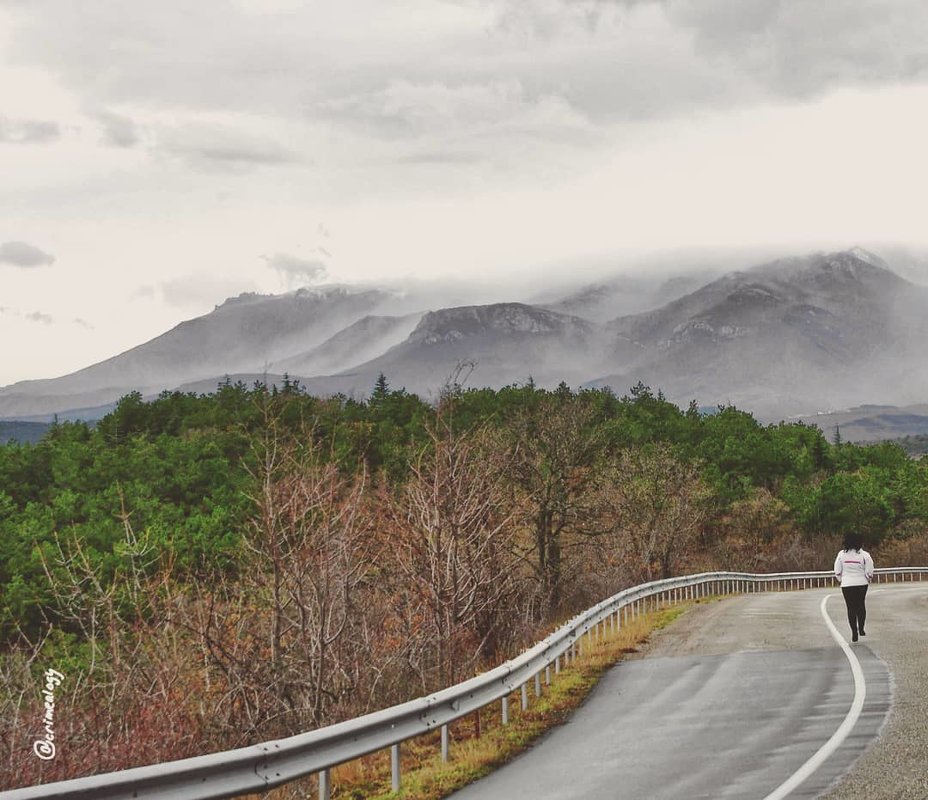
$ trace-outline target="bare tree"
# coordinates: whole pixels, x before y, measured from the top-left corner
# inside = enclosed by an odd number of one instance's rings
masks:
[[[632,581],[670,577],[674,574],[680,561],[690,553],[708,512],[707,501],[710,493],[700,480],[698,464],[677,459],[671,446],[662,442],[623,451],[613,467],[611,485],[606,489],[613,523],[612,543],[633,568]]]
[[[205,649],[222,676],[225,687],[222,703],[229,713],[241,717],[245,738],[261,733],[287,733],[307,725],[322,725],[329,717],[330,708],[354,688],[357,670],[352,662],[352,636],[363,602],[359,596],[376,561],[372,519],[365,501],[366,473],[344,474],[337,464],[321,456],[311,430],[301,429],[296,435],[282,430],[274,416],[269,416],[255,451],[255,465],[251,470],[254,512],[245,544],[253,558],[238,582],[228,583],[202,598],[200,629]]]
[[[587,396],[575,395],[563,387],[559,391],[538,397],[537,403],[524,407],[511,423],[513,437],[510,445],[513,455],[512,478],[522,494],[521,526],[529,535],[520,545],[521,555],[534,571],[539,589],[540,604],[535,619],[545,620],[562,608],[566,569],[580,564],[580,559],[567,559],[564,551],[585,547],[591,538],[604,532],[600,487],[601,473],[597,462],[602,450],[594,422],[595,409]]]
[[[517,587],[510,545],[514,511],[506,483],[505,455],[499,441],[488,428],[463,434],[455,433],[451,425],[454,398],[446,397],[429,435],[429,441],[411,465],[411,477],[400,494],[389,499],[395,543],[394,557],[401,577],[399,594],[406,619],[421,621],[417,639],[426,643],[431,662],[419,668],[426,671],[434,670],[439,684],[450,685],[471,672],[484,659],[495,655],[514,615],[506,613]]]

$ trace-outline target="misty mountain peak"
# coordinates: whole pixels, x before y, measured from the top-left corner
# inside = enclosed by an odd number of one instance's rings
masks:
[[[251,291],[250,291],[248,292],[243,292],[236,296],[228,298],[221,303],[216,305],[214,310],[227,309],[236,306],[241,306],[259,302],[273,296]]]
[[[797,287],[827,288],[829,283],[848,283],[876,282],[888,285],[900,285],[907,282],[888,268],[887,264],[877,256],[859,247],[855,247],[848,250],[782,259],[759,266],[737,275],[750,275],[782,284],[787,283]]]
[[[855,246],[846,252],[857,259],[873,266],[879,267],[888,270],[888,266],[884,260],[875,254],[859,246]]]
[[[490,333],[559,334],[575,330],[581,333],[587,333],[593,326],[585,320],[534,306],[518,303],[499,303],[490,305],[466,306],[443,309],[425,314],[411,336],[411,340],[427,344],[449,341]]]
[[[212,387],[221,375],[242,375],[249,381],[271,371],[290,373],[318,394],[367,392],[381,372],[410,391],[432,393],[464,360],[474,364],[473,385],[501,386],[531,378],[540,385],[593,383],[623,391],[641,380],[686,403],[690,398],[747,401],[755,407],[786,408],[830,407],[869,398],[860,376],[881,376],[878,386],[908,403],[928,385],[921,343],[928,338],[928,290],[896,275],[882,259],[860,247],[775,260],[739,271],[690,274],[665,292],[666,276],[656,274],[645,280],[623,276],[582,286],[549,306],[510,302],[440,306],[415,296],[403,300],[401,291],[339,284],[312,286],[277,295],[246,293],[229,299],[212,312],[182,323],[146,343],[70,375],[0,388],[0,415],[31,415],[102,409],[130,390],[151,394],[180,386]],[[615,316],[627,307],[638,312]]]

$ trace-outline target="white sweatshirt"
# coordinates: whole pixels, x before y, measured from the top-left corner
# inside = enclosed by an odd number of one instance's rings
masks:
[[[869,553],[863,549],[846,551],[842,549],[838,552],[834,566],[835,577],[841,581],[841,587],[867,585],[872,581],[874,570],[873,560]]]

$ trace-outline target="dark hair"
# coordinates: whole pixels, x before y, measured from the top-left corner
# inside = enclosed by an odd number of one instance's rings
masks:
[[[851,533],[846,535],[845,534],[843,547],[845,551],[853,549],[859,551],[862,549],[862,537],[858,534]]]

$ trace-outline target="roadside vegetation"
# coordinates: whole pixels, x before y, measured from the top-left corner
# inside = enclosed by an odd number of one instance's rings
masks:
[[[528,707],[522,711],[520,691],[509,695],[509,722],[503,725],[500,705],[493,705],[451,726],[452,735],[451,756],[446,764],[440,759],[440,735],[419,737],[402,745],[402,787],[399,793],[392,792],[389,756],[386,752],[340,766],[333,771],[332,800],[363,798],[370,800],[440,800],[511,760],[532,746],[542,734],[567,720],[570,714],[584,703],[604,672],[648,640],[653,632],[660,630],[689,609],[694,603],[684,603],[643,615],[616,630],[606,628],[601,635],[586,641],[577,658],[555,673],[552,667],[549,683],[541,681],[541,696],[536,696],[533,686],[528,687]],[[312,778],[297,786],[284,787],[274,794],[274,798],[317,797],[316,779]]]
[[[775,570],[829,568],[840,535],[859,529],[880,564],[925,563],[928,558],[928,464],[891,443],[865,447],[827,440],[817,428],[798,424],[763,425],[733,406],[702,414],[695,403],[683,411],[640,384],[623,398],[608,392],[514,386],[494,391],[448,387],[434,406],[382,380],[367,400],[312,398],[289,380],[280,391],[225,382],[207,396],[166,392],[151,404],[132,393],[93,428],[80,423],[55,424],[37,444],[0,446],[0,778],[2,789],[169,760],[289,735],[380,708],[447,686],[513,656],[566,617],[625,587],[652,579],[708,569]],[[35,758],[31,746],[41,728],[40,675],[50,666],[66,676],[56,699],[58,754],[50,762]]]

